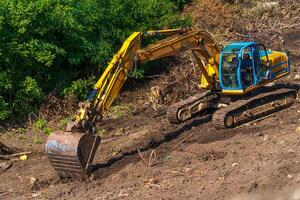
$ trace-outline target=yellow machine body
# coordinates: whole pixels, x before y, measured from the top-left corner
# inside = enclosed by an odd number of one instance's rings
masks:
[[[48,139],[46,146],[46,153],[53,166],[56,170],[59,176],[89,176],[94,155],[101,139],[95,133],[95,127],[107,113],[117,95],[127,79],[134,73],[138,65],[148,61],[160,59],[165,57],[172,56],[181,52],[191,51],[195,58],[198,66],[202,73],[200,81],[199,87],[208,91],[190,99],[186,105],[170,109],[169,121],[174,123],[185,121],[200,112],[204,113],[208,110],[215,110],[221,108],[219,104],[219,95],[243,95],[259,88],[289,73],[290,69],[288,56],[284,52],[276,51],[266,51],[265,46],[251,42],[240,42],[229,45],[222,49],[211,34],[202,30],[196,30],[189,28],[183,29],[175,29],[141,32],[134,32],[123,44],[121,48],[113,58],[95,85],[93,90],[87,100],[81,103],[77,114],[73,122],[69,123],[65,133],[57,132],[52,134]],[[166,38],[144,47],[140,44],[144,37],[165,36]],[[217,126],[222,126],[223,120],[221,113],[216,116]],[[230,122],[234,122],[233,118],[228,118]],[[249,58],[245,63],[244,56]],[[227,122],[226,127],[232,126]]]

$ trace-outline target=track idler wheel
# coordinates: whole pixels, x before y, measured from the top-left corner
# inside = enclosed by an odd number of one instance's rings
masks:
[[[226,128],[230,128],[234,127],[235,123],[235,121],[234,116],[227,114],[224,119],[224,126],[225,124]]]
[[[91,174],[92,170],[91,164],[93,160],[95,153],[100,143],[100,137],[96,135],[88,134],[90,133],[70,132],[66,132],[58,131],[50,135],[48,139],[46,144],[45,149],[46,154],[52,165],[56,171],[59,177],[64,178],[69,178],[84,179],[88,178]]]

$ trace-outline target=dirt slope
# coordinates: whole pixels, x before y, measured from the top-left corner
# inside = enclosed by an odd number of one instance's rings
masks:
[[[15,129],[9,133],[1,134],[0,140],[10,147],[15,147],[20,151],[34,151],[26,161],[12,160],[12,166],[5,170],[2,163],[0,167],[0,199],[153,199],[210,199],[214,200],[225,199],[274,199],[274,194],[277,196],[284,195],[283,199],[290,199],[298,193],[294,189],[299,188],[300,182],[300,120],[300,103],[296,103],[290,108],[260,121],[254,122],[232,130],[218,131],[212,128],[210,119],[196,119],[181,125],[170,125],[165,118],[163,105],[150,104],[147,95],[149,88],[145,87],[121,93],[121,100],[131,111],[125,115],[119,116],[104,120],[101,128],[105,130],[105,136],[95,159],[95,167],[94,180],[88,182],[70,181],[61,181],[56,178],[55,174],[43,152],[43,149],[47,136],[39,131],[33,132],[29,130],[23,134],[21,140]],[[282,11],[288,7],[293,8],[290,17],[278,22],[278,15],[265,14],[270,19],[263,19],[259,16],[254,16],[238,11],[238,7],[230,4],[224,4],[217,0],[209,1],[199,0],[186,7],[184,13],[190,13],[198,26],[204,26],[216,34],[231,33],[229,39],[241,37],[235,33],[245,35],[250,34],[254,37],[265,36],[265,30],[256,32],[249,28],[251,23],[247,21],[245,26],[241,26],[240,21],[233,22],[236,17],[246,15],[258,24],[267,20],[269,25],[273,18],[273,24],[284,26],[292,26],[291,22],[298,23],[297,13],[300,3],[286,0],[286,5],[281,2],[277,5]],[[295,83],[295,77],[300,69],[300,29],[296,27],[284,29],[279,34],[270,24],[269,35],[284,40],[272,45],[278,48],[286,48],[291,51],[294,69],[292,74],[285,81]],[[153,85],[162,82],[160,79],[153,81]],[[38,141],[33,142],[36,137],[40,137],[41,145]],[[227,40],[226,36],[219,35],[220,39]],[[140,156],[137,152],[138,147],[141,152]],[[9,165],[9,161],[0,161]],[[139,110],[134,107],[140,105]]]

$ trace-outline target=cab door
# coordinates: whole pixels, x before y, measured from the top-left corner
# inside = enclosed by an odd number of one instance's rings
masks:
[[[254,47],[254,66],[256,70],[256,84],[258,84],[269,79],[269,63],[268,54],[264,45],[262,44],[256,44]]]
[[[255,62],[256,64],[255,55],[255,47],[252,45],[244,48],[241,52],[241,58],[240,73],[241,83],[243,88],[247,88],[251,86],[256,85],[257,81],[256,70],[257,72],[256,67]]]

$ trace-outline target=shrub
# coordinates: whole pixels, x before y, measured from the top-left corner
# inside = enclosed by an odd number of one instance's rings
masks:
[[[39,119],[35,121],[33,125],[34,125],[34,127],[41,130],[46,127],[47,123],[47,121],[43,119]]]
[[[0,121],[8,118],[10,115],[9,103],[6,102],[2,96],[0,96]]]
[[[29,77],[26,77],[24,81],[21,83],[20,88],[16,93],[15,95],[15,99],[13,103],[13,109],[14,113],[19,115],[22,116],[26,116],[26,114],[30,113],[35,111],[37,106],[35,105],[38,105],[43,101],[44,97],[44,95],[41,89],[38,85],[34,78]]]
[[[87,98],[88,92],[90,91],[94,84],[95,77],[94,76],[84,80],[80,79],[72,82],[71,86],[67,87],[63,90],[63,95],[73,95],[82,100],[83,99]]]
[[[114,53],[121,46],[123,41],[134,31],[145,31],[151,29],[159,29],[167,27],[178,27],[189,22],[179,17],[179,11],[187,0],[109,0],[70,0],[66,1],[52,0],[0,0],[0,121],[10,118],[25,118],[27,114],[35,111],[43,100],[45,94],[56,89],[61,94],[74,94],[80,98],[84,98],[93,81],[89,78],[93,75],[99,77],[99,73],[103,71]]]

